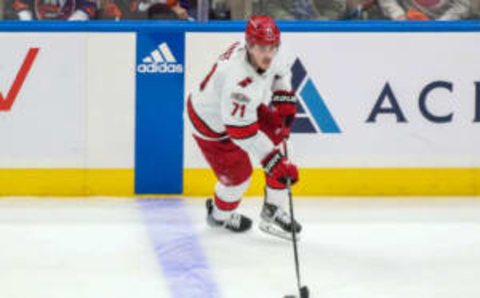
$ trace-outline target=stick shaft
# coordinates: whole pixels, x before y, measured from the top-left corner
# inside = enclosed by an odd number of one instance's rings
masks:
[[[294,224],[295,221],[292,195],[291,188],[291,179],[287,177],[287,188],[289,201],[289,205],[290,217],[292,225],[292,235],[295,267],[297,280],[297,285],[299,292],[300,294],[301,292],[301,284],[300,267],[299,260],[297,243],[296,230]],[[284,138],[283,143],[283,148],[284,154],[288,161],[288,155],[287,142]]]

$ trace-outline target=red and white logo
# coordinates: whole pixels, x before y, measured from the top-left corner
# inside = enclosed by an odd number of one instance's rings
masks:
[[[39,48],[30,48],[19,70],[16,75],[15,79],[5,97],[0,89],[0,112],[5,111],[10,111],[22,87],[25,80],[28,75],[33,64],[39,51]]]

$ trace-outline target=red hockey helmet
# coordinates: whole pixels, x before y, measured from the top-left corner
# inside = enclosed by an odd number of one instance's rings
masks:
[[[272,17],[265,15],[257,15],[253,16],[248,20],[245,32],[247,44],[252,45],[252,44],[265,45],[269,45],[278,46],[280,43],[280,30]]]

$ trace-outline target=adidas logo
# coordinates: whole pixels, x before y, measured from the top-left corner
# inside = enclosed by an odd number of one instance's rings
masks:
[[[142,61],[142,63],[137,66],[137,71],[140,73],[183,73],[183,65],[177,62],[177,61],[166,42],[163,42],[154,50],[146,57]]]

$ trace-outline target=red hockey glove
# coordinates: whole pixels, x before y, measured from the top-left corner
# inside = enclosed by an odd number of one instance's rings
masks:
[[[297,167],[289,162],[281,152],[277,149],[275,149],[265,157],[262,161],[262,165],[264,169],[266,177],[266,183],[268,187],[276,189],[284,189],[286,186],[288,177],[290,180],[292,185],[299,180]]]
[[[261,104],[257,109],[257,117],[259,125],[261,131],[265,133],[274,144],[277,145],[281,143],[284,139],[288,137],[290,130],[284,127],[283,123],[282,118],[278,112],[270,108],[264,104]]]
[[[281,127],[282,125],[282,118],[280,114],[276,111],[270,108],[266,105],[264,104],[260,104],[257,109],[257,115],[258,121],[263,123],[268,126],[277,127]]]
[[[297,109],[297,99],[293,91],[274,91],[272,98],[272,104],[275,110],[284,122],[287,128],[290,128],[293,123]]]

